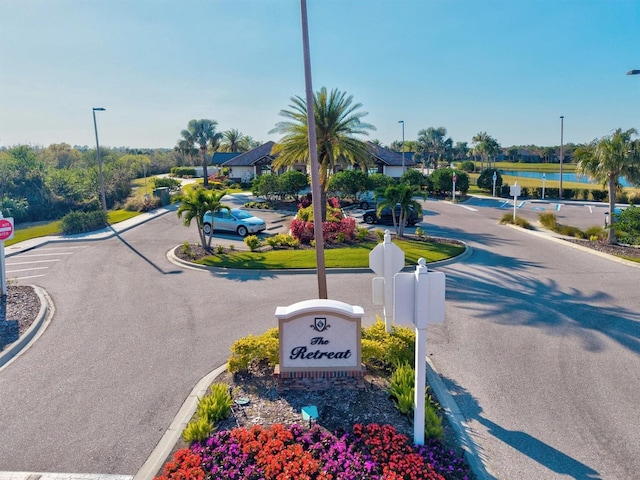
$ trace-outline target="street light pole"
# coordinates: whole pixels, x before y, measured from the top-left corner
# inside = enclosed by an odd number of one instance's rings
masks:
[[[563,158],[564,154],[563,149],[563,124],[564,116],[560,116],[561,122],[561,135],[560,158],[560,179],[559,196],[561,200],[563,197]]]
[[[401,120],[397,122],[402,124],[402,153],[401,151],[402,157],[402,174],[404,174],[405,170],[405,141],[404,128],[405,124],[404,120]]]
[[[322,225],[321,190],[319,178],[319,165],[318,161],[315,116],[314,99],[312,87],[307,11],[306,0],[301,0],[301,11],[303,46],[307,119],[309,153],[311,174],[312,198],[315,204],[313,209],[314,231],[317,271],[318,299],[328,299],[328,292],[327,288],[323,230]]]
[[[102,168],[102,163],[101,154],[99,146],[97,125],[95,111],[105,111],[105,108],[99,107],[93,107],[93,118],[95,134],[96,141],[97,157],[98,166],[99,172],[99,177],[101,198],[101,202],[103,211],[107,211],[105,190],[103,173]]]

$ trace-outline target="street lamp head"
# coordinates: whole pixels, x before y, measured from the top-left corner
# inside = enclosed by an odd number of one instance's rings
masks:
[[[633,69],[629,71],[628,70],[627,75],[638,75],[640,74],[640,70],[636,69]]]
[[[106,109],[102,107],[93,107],[93,111],[105,111]]]
[[[404,120],[400,120],[400,121],[397,122],[400,123],[404,124]]]
[[[560,116],[560,119],[564,119],[564,116]]]

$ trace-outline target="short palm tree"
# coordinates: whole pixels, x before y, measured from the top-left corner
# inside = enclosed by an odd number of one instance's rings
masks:
[[[418,212],[422,212],[422,205],[414,199],[415,195],[424,197],[421,192],[407,184],[391,185],[383,190],[376,191],[375,196],[378,202],[377,211],[379,217],[383,209],[390,207],[395,230],[398,236],[404,236],[404,229],[410,214],[411,208]],[[395,212],[397,207],[399,207],[399,212]]]
[[[188,227],[195,218],[202,247],[206,250],[210,250],[212,237],[214,229],[213,223],[214,219],[213,213],[222,210],[229,210],[231,208],[221,203],[222,198],[226,193],[226,191],[219,191],[207,190],[201,187],[197,187],[186,191],[182,198],[182,202],[177,211],[178,218],[182,218],[184,213],[183,224]],[[211,229],[209,235],[205,235],[204,224],[204,214],[209,211],[212,213],[211,217]]]
[[[354,165],[367,166],[370,162],[370,154],[366,143],[354,135],[367,135],[369,130],[375,130],[374,126],[360,121],[368,113],[360,111],[362,104],[353,102],[353,97],[336,89],[328,92],[325,86],[314,95],[314,111],[316,127],[317,147],[321,193],[320,203],[322,211],[322,218],[326,220],[326,211],[328,180],[335,167],[349,163]],[[309,154],[307,114],[306,100],[296,95],[291,100],[290,110],[281,110],[280,115],[289,119],[278,123],[270,133],[276,132],[285,135],[273,148],[273,154],[279,154],[273,164],[277,168],[310,161]]]
[[[631,183],[640,184],[640,153],[638,149],[639,140],[633,140],[631,136],[638,135],[637,130],[632,128],[625,131],[617,128],[612,135],[593,140],[590,144],[579,147],[574,151],[574,156],[577,161],[577,169],[580,173],[584,174],[608,187],[609,199],[609,214],[610,222],[607,241],[611,244],[616,242],[615,234],[613,226],[614,222],[614,212],[616,201],[616,192],[620,185],[620,176],[625,178]]]
[[[178,143],[179,147],[185,149],[189,143],[198,147],[201,153],[203,170],[204,186],[208,187],[208,163],[206,155],[210,145],[214,151],[219,144],[221,134],[216,131],[217,122],[215,120],[205,119],[198,120],[194,119],[189,121],[187,129],[181,132],[182,139]]]

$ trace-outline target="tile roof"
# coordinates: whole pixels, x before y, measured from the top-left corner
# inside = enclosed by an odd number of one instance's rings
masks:
[[[260,160],[266,157],[274,158],[271,154],[271,150],[275,144],[273,141],[269,141],[251,150],[243,153],[227,161],[223,164],[225,167],[240,166],[251,166],[256,164]]]
[[[372,156],[379,160],[384,164],[388,166],[402,166],[402,154],[385,148],[368,141],[367,145]],[[405,167],[410,167],[416,165],[412,158],[414,155],[409,155],[406,151],[404,161]]]
[[[221,165],[230,160],[240,155],[243,152],[214,152],[212,156],[211,163],[213,165]]]

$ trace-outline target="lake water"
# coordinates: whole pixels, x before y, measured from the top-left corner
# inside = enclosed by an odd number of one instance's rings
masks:
[[[505,175],[527,178],[540,179],[541,181],[543,173],[539,172],[521,171],[516,171],[500,170],[500,174]],[[586,176],[579,176],[574,173],[563,173],[562,176],[563,182],[573,182],[597,185],[597,182],[593,182]],[[546,173],[546,180],[560,181],[560,173]],[[622,177],[619,182],[625,187],[629,187],[631,185]]]

